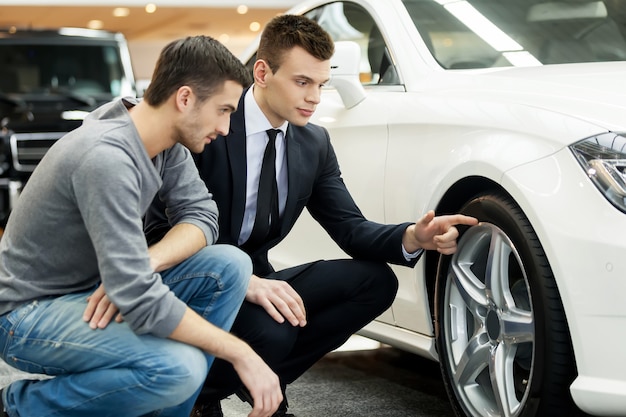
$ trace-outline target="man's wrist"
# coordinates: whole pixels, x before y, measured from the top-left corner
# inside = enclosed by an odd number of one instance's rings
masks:
[[[419,249],[416,251],[412,252],[408,252],[404,246],[405,245],[402,245],[402,249],[405,260],[410,262],[412,260],[420,256],[423,251],[423,249]]]
[[[423,249],[418,241],[415,237],[415,224],[411,224],[406,228],[402,238],[402,242],[403,250],[410,254],[413,253],[419,253],[419,251]]]

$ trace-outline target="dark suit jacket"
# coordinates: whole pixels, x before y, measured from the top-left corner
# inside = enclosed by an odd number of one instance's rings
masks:
[[[310,123],[303,127],[289,125],[286,135],[286,144],[288,175],[288,191],[286,205],[280,224],[279,235],[251,253],[256,274],[264,276],[273,271],[267,259],[267,251],[277,245],[289,232],[305,207],[341,248],[353,258],[379,261],[412,266],[417,261],[407,262],[402,254],[401,241],[404,230],[410,223],[395,225],[384,225],[368,221],[363,216],[344,184],[333,148],[327,130],[321,127]],[[230,133],[206,146],[204,151],[196,156],[200,174],[217,203],[219,210],[219,242],[236,245],[243,221],[246,193],[246,135],[244,119],[244,101],[242,96],[238,109],[231,117]]]

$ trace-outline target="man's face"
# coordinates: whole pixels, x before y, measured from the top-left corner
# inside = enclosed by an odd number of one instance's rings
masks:
[[[278,70],[273,73],[266,64],[264,82],[255,84],[255,89],[260,86],[262,97],[259,103],[261,108],[273,126],[277,127],[286,121],[292,124],[302,126],[308,122],[320,101],[320,95],[323,85],[328,82],[330,74],[330,60],[321,61],[311,55],[300,47],[296,47],[285,53],[283,61]]]
[[[226,136],[229,131],[231,113],[235,111],[237,107],[239,99],[243,91],[243,86],[231,80],[225,82],[221,91],[214,94],[203,102],[195,101],[195,104],[187,111],[182,120],[176,127],[177,142],[181,143],[191,151],[195,153],[199,153],[203,151],[204,147],[219,135]]]

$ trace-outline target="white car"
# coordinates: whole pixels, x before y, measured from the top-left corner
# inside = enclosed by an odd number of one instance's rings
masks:
[[[418,219],[430,208],[441,214],[461,212],[479,217],[480,225],[464,230],[454,257],[427,253],[415,268],[393,267],[401,284],[392,308],[361,331],[362,335],[439,361],[452,406],[458,416],[570,416],[585,413],[611,416],[626,415],[626,330],[626,89],[626,0],[543,2],[543,0],[348,0],[305,2],[288,13],[304,14],[319,22],[338,43],[332,66],[332,78],[312,121],[329,129],[347,187],[368,219],[386,224]],[[270,253],[272,263],[279,269],[315,259],[346,256],[308,215],[302,217],[288,238]],[[247,63],[254,58],[255,44],[242,57]]]

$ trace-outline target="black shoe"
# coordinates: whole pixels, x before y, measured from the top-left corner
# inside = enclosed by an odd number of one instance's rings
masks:
[[[273,417],[295,417],[295,415],[287,412],[288,408],[288,403],[286,397],[284,397],[284,398],[280,405],[279,406],[278,410],[271,416]]]
[[[288,403],[285,392],[283,390],[283,400],[279,406],[277,410],[271,417],[295,417],[295,415],[287,412],[288,408]],[[253,400],[248,390],[244,386],[235,393],[241,399],[241,401],[246,402],[253,406]]]
[[[5,410],[3,400],[3,393],[4,389],[0,389],[0,417],[8,417],[8,415]]]
[[[196,403],[192,409],[190,417],[224,417],[219,400],[203,404]]]

